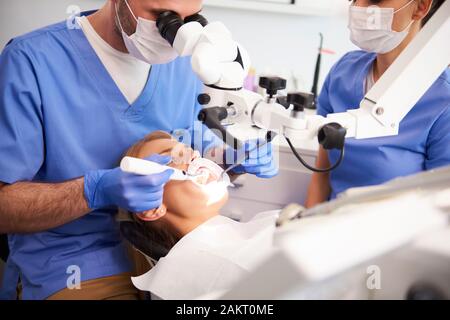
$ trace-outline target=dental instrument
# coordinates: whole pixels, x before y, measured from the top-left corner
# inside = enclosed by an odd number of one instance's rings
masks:
[[[126,156],[121,160],[120,167],[122,171],[140,175],[148,175],[160,173],[166,170],[172,170],[174,171],[169,180],[178,181],[191,181],[198,186],[204,187],[213,187],[215,183],[226,187],[232,184],[228,175],[223,173],[223,169],[212,161],[202,158],[194,159],[189,165],[186,171],[163,165],[150,161],[133,157]],[[205,172],[200,169],[206,168],[209,172],[219,178],[217,181],[213,181],[207,182],[209,177],[205,177]]]
[[[240,159],[236,161],[236,163],[228,167],[227,169],[223,170],[220,176],[220,180],[223,180],[225,175],[228,175],[229,172],[236,168],[249,159],[251,153],[266,145],[266,144],[270,142],[268,138],[261,143],[261,144],[256,146],[256,147],[249,151],[246,151],[244,156]]]
[[[190,173],[171,167],[159,164],[158,163],[142,159],[127,156],[123,158],[120,164],[120,167],[122,171],[139,175],[148,175],[160,173],[170,169],[174,171],[169,180],[181,181],[194,180],[198,175]]]

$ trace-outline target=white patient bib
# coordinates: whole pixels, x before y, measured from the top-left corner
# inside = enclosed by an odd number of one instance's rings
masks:
[[[160,259],[156,266],[145,274],[131,279],[139,290],[148,291],[162,299],[172,299],[176,300],[189,299],[210,296],[215,293],[224,292],[230,289],[266,258],[273,251],[272,242],[275,229],[275,223],[280,211],[272,211],[259,214],[247,223],[240,223],[223,216],[214,217],[191,232],[180,240],[164,258]]]

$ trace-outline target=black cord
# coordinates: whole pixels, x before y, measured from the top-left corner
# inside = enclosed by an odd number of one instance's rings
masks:
[[[336,163],[332,166],[328,168],[324,169],[315,168],[306,163],[297,151],[291,142],[289,138],[285,137],[288,144],[296,158],[301,162],[303,166],[312,171],[318,173],[327,173],[334,170],[335,169],[340,165],[344,157],[344,147],[341,149],[340,156]]]

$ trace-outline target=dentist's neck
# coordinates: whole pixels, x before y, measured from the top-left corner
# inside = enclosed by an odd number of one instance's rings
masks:
[[[420,31],[420,21],[416,21],[411,27],[408,36],[404,40],[398,47],[391,51],[385,54],[378,54],[374,66],[373,74],[375,82],[379,80],[379,79],[394,62],[403,51]]]
[[[89,22],[100,37],[105,41],[113,48],[119,51],[124,53],[128,53],[122,37],[116,26],[116,16],[115,9],[113,1],[107,1],[103,7],[93,14],[88,17]]]

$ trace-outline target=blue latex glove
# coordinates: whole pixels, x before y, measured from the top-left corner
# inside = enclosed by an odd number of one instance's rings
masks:
[[[278,174],[279,169],[273,158],[273,147],[271,143],[268,143],[263,145],[264,141],[259,140],[251,140],[246,142],[242,148],[239,152],[233,150],[235,159],[240,160],[244,155],[245,157],[245,152],[249,152],[249,156],[247,160],[237,167],[230,171],[234,172],[232,173],[241,174],[246,173],[255,175],[260,178],[272,178]]]
[[[91,209],[97,209],[110,206],[116,206],[129,211],[139,213],[157,208],[162,204],[164,184],[168,181],[174,170],[169,169],[161,173],[152,175],[143,176],[124,172],[119,168],[108,170],[102,170],[92,171],[85,175],[84,179],[84,189],[85,197]],[[170,157],[156,154],[146,159],[161,164],[165,165],[172,161]]]

